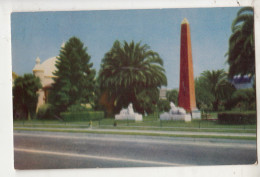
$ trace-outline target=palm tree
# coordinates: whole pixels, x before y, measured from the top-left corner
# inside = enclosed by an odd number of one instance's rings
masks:
[[[98,80],[102,91],[110,96],[107,97],[112,98],[112,103],[116,108],[116,112],[120,110],[122,107],[126,107],[132,101],[135,110],[142,113],[146,110],[144,106],[145,105],[144,100],[148,100],[150,105],[155,104],[157,97],[156,95],[160,95],[158,89],[163,85],[167,85],[167,79],[165,75],[165,71],[163,67],[163,62],[158,53],[152,51],[148,45],[141,45],[141,43],[136,43],[132,42],[128,43],[125,40],[122,45],[119,41],[115,41],[110,51],[106,53],[102,61],[101,67]],[[149,99],[145,99],[145,97],[149,97]]]
[[[254,75],[255,73],[255,56],[254,33],[254,27],[253,8],[249,7],[244,7],[238,11],[237,16],[234,20],[231,27],[232,29],[232,34],[229,39],[229,49],[227,53],[228,57],[228,59],[227,60],[230,66],[229,71],[229,77],[231,78],[235,75],[241,74],[242,75],[249,74]]]
[[[223,69],[221,70],[214,70],[210,71],[208,70],[203,72],[202,74],[202,78],[204,81],[205,86],[208,91],[212,94],[213,98],[213,103],[212,103],[214,112],[215,111],[218,111],[218,107],[221,100],[226,99],[227,99],[230,97],[231,97],[233,91],[235,90],[233,86],[229,83],[227,79],[227,75]]]

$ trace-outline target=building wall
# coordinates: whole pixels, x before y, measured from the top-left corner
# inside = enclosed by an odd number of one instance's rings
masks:
[[[33,69],[33,74],[38,77],[39,77],[42,85],[42,89],[38,90],[38,100],[37,107],[36,111],[38,111],[39,107],[47,103],[48,99],[48,90],[50,89],[51,85],[54,82],[53,79],[55,76],[54,77],[53,73],[56,69],[55,65],[56,61],[56,57],[53,57],[44,61],[45,62],[41,63],[40,62],[39,56],[36,60],[36,64],[34,68]]]

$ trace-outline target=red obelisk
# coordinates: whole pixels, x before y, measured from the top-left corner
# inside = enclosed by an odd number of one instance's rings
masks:
[[[193,67],[192,56],[191,42],[190,33],[190,28],[188,20],[184,18],[181,24],[181,38],[180,45],[181,43],[180,52],[180,78],[179,89],[178,102],[178,106],[183,108],[188,112],[192,112],[192,110],[196,110],[195,90],[194,85]]]

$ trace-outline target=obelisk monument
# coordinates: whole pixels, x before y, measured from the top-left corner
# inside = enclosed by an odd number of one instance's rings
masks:
[[[178,106],[183,108],[188,112],[192,114],[192,118],[200,118],[200,113],[197,108],[196,105],[195,93],[194,82],[193,69],[192,54],[191,41],[190,32],[190,28],[188,20],[184,18],[181,24],[181,37],[180,46],[180,78],[179,89],[178,102]]]

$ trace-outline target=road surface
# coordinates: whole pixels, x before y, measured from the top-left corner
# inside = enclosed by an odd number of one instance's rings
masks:
[[[144,167],[167,166],[183,166],[206,165],[224,165],[247,164],[254,164],[256,161],[256,141],[252,140],[232,140],[210,139],[161,137],[141,136],[119,135],[100,134],[80,133],[72,133],[28,131],[14,131],[14,164],[16,169],[50,169],[73,168],[99,168],[122,167]]]

